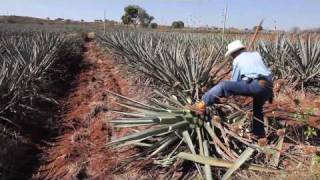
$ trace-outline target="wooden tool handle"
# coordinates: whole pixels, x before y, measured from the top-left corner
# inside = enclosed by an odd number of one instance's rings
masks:
[[[253,47],[254,43],[257,38],[259,31],[260,33],[260,28],[258,27],[262,27],[263,21],[265,20],[262,19],[259,24],[260,25],[256,26],[256,29],[252,39],[247,48],[248,51],[251,51]]]

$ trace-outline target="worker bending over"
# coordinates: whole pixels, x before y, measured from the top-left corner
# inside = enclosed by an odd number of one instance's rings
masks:
[[[248,52],[245,47],[239,39],[230,43],[227,47],[227,52],[225,55],[226,57],[231,56],[233,60],[232,80],[228,81],[223,81],[218,84],[205,93],[203,97],[203,101],[199,103],[197,107],[201,111],[205,111],[205,107],[212,105],[218,102],[219,97],[225,97],[233,95],[237,95],[248,96],[253,97],[253,111],[252,130],[253,134],[259,138],[264,138],[265,134],[263,120],[263,107],[264,103],[268,100],[272,101],[273,93],[272,87],[273,87],[271,71],[267,67],[264,63],[261,56],[258,52]]]

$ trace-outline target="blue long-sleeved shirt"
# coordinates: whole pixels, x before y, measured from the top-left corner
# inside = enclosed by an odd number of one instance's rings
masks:
[[[270,76],[271,72],[268,68],[264,63],[261,56],[258,52],[243,52],[235,58],[233,62],[232,80],[235,81],[240,81],[242,77],[243,76],[251,78],[257,78],[258,75]]]

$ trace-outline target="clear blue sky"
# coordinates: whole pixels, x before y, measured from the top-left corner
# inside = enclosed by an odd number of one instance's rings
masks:
[[[91,21],[95,19],[102,19],[104,8],[106,11],[106,18],[119,21],[123,12],[123,8],[127,5],[131,4],[138,5],[146,9],[148,13],[156,17],[155,22],[162,24],[170,24],[175,20],[183,20],[189,26],[222,26],[223,12],[226,0],[0,0],[0,14],[5,15],[18,15],[40,17],[61,18]],[[265,18],[264,26],[271,29],[276,25],[278,29],[289,29],[295,26],[302,28],[311,28],[320,27],[320,0],[227,0],[229,4],[229,15],[227,27],[250,28],[259,22],[261,18]]]

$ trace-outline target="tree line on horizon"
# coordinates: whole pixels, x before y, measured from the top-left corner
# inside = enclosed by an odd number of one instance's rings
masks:
[[[128,25],[132,25],[135,27],[138,25],[142,27],[158,28],[158,24],[154,22],[152,22],[155,18],[152,16],[148,14],[146,10],[137,5],[129,5],[124,8],[124,14],[121,18],[123,24]],[[172,28],[184,28],[184,22],[182,21],[176,21],[172,22]]]

